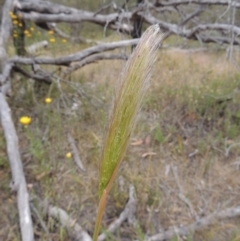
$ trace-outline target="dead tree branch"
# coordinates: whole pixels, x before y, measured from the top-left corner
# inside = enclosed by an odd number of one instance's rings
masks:
[[[86,58],[78,63],[68,68],[63,72],[64,76],[68,75],[77,70],[81,68],[86,65],[93,63],[95,63],[100,60],[109,60],[118,59],[127,60],[128,58],[128,56],[123,54],[105,54],[99,53],[101,54],[96,54],[92,56],[90,56]]]
[[[221,5],[226,6],[230,5],[231,6],[235,6],[236,8],[240,8],[240,4],[239,1],[235,0],[231,1],[227,0],[180,0],[162,1],[156,0],[154,4],[152,4],[156,7],[166,7],[173,6],[175,7],[181,5],[188,5],[189,3],[194,4],[211,5]]]
[[[101,53],[107,51],[112,50],[123,47],[126,47],[130,45],[137,44],[138,40],[139,39],[134,39],[132,40],[127,40],[103,44],[91,47],[77,53],[57,58],[43,57],[34,57],[28,58],[20,57],[16,56],[9,59],[9,63],[14,64],[22,64],[26,65],[39,64],[47,64],[64,65],[69,66],[71,62],[76,62],[81,61],[85,58],[92,55],[97,53]]]
[[[149,3],[143,4],[139,7],[135,7],[132,11],[125,11],[125,10],[108,14],[96,14],[93,12],[85,11],[51,3],[46,1],[42,2],[42,1],[37,0],[33,3],[29,4],[28,1],[21,2],[19,10],[23,19],[27,20],[31,20],[35,22],[91,22],[113,30],[131,34],[134,28],[132,23],[134,23],[136,18],[142,19],[144,23],[153,24],[159,24],[163,31],[166,31],[179,36],[189,39],[191,39],[207,43],[211,43],[211,42],[223,44],[239,44],[239,37],[233,38],[225,36],[230,32],[238,37],[240,33],[240,29],[236,24],[233,26],[229,23],[200,23],[195,22],[194,26],[190,28],[185,25],[198,15],[199,15],[210,5],[227,6],[231,6],[236,8],[240,8],[240,3],[236,1],[220,0],[202,0],[204,1],[197,0],[191,1],[187,0],[163,1],[165,2],[155,1],[155,3]],[[196,4],[200,7],[196,11],[191,14],[186,16],[181,25],[177,24],[166,22],[158,18],[149,11],[150,8],[159,11],[159,9],[168,11],[169,7],[177,8],[180,5],[185,5],[187,4]],[[208,34],[211,31],[217,34],[212,35]]]

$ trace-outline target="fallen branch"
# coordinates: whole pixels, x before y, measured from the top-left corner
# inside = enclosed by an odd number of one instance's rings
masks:
[[[10,80],[10,73],[12,68],[12,64],[7,62],[8,56],[6,49],[9,40],[12,27],[11,18],[10,20],[9,12],[12,11],[14,0],[6,0],[2,10],[2,16],[0,34],[0,82],[1,86],[0,97],[0,116],[6,142],[7,152],[11,170],[12,176],[12,186],[13,190],[17,192],[17,203],[19,215],[20,223],[21,237],[23,241],[34,241],[34,236],[32,222],[29,204],[29,197],[25,178],[22,164],[19,151],[18,140],[17,134],[11,117],[11,109],[6,101],[5,96],[11,85]]]
[[[66,211],[58,207],[50,205],[49,203],[45,201],[43,202],[38,199],[40,209],[41,207],[43,212],[43,213],[57,220],[61,224],[64,229],[65,227],[67,231],[72,238],[76,241],[92,241],[92,240],[89,234],[73,219],[68,215]]]
[[[21,235],[23,241],[33,241],[34,239],[32,222],[29,204],[29,197],[25,178],[22,164],[20,156],[18,143],[18,139],[14,125],[11,116],[11,111],[6,100],[4,95],[0,91],[0,109],[1,123],[3,128],[6,141],[8,157],[9,159],[12,175],[13,184],[12,185],[13,190],[17,192],[17,202],[19,214],[20,222]]]
[[[217,220],[222,220],[231,218],[235,218],[240,216],[240,206],[236,206],[238,207],[229,208],[221,211],[217,211],[213,213],[206,217],[199,219],[195,222],[194,223],[187,226],[181,227],[175,227],[170,229],[166,231],[152,236],[146,239],[146,241],[160,241],[172,239],[171,238],[176,235],[179,236],[185,236],[189,234],[193,234],[195,232],[207,227],[212,224]]]

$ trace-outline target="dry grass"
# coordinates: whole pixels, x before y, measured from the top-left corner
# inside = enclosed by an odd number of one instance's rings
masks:
[[[123,208],[128,197],[128,186],[130,182],[136,187],[138,204],[137,219],[139,223],[139,229],[125,225],[119,229],[119,233],[114,240],[126,240],[140,239],[143,233],[151,235],[175,225],[179,226],[192,223],[195,219],[187,205],[178,197],[179,189],[171,168],[177,166],[179,179],[185,196],[191,201],[194,211],[203,216],[214,211],[237,205],[240,197],[239,187],[240,183],[238,166],[233,163],[239,160],[239,148],[232,148],[227,158],[224,154],[226,146],[240,141],[238,106],[240,96],[238,92],[239,80],[237,69],[226,60],[224,53],[189,53],[181,51],[164,51],[160,52],[150,89],[145,99],[134,134],[118,175],[125,181],[123,187],[117,179],[110,195],[109,202],[104,219],[104,228],[117,217]],[[87,95],[81,96],[67,84],[63,84],[65,107],[57,87],[53,88],[54,101],[47,107],[43,102],[46,93],[39,97],[37,105],[33,102],[31,91],[20,94],[16,91],[14,100],[10,100],[20,141],[20,148],[30,192],[35,193],[43,199],[47,198],[55,205],[63,208],[87,230],[92,234],[97,206],[98,168],[99,156],[109,108],[117,79],[123,65],[122,61],[102,61],[75,72],[71,84],[75,81],[79,83],[79,88]],[[14,194],[10,193],[8,187],[10,172],[4,148],[4,141],[1,137],[0,154],[1,200],[0,213],[5,214],[0,216],[0,240],[19,240],[18,220]],[[217,223],[206,230],[195,233],[190,240],[239,240],[238,220],[228,220],[219,224]],[[70,151],[67,139],[68,131],[72,134],[76,141],[80,155],[87,170],[85,173],[78,170],[72,160],[65,158],[65,154]],[[67,234],[62,234],[60,227],[49,218],[45,219],[53,240],[69,240]],[[24,114],[30,115],[33,121],[27,130],[18,124],[18,118]],[[35,227],[37,240],[48,240],[38,223]],[[73,114],[69,114],[69,110],[75,101],[79,101],[79,108]],[[229,102],[224,100],[226,94],[231,94]],[[188,156],[197,149],[198,153],[192,157]],[[143,157],[148,151],[155,154]],[[223,99],[223,104],[217,102]]]

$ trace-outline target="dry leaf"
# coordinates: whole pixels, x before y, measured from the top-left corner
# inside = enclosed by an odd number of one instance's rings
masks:
[[[147,152],[143,154],[142,155],[143,159],[144,158],[148,156],[152,156],[157,154],[154,152]]]
[[[138,146],[143,144],[143,140],[141,139],[136,141],[135,141],[130,144],[133,146]]]
[[[145,145],[148,147],[150,145],[151,141],[151,135],[147,135],[145,139]]]

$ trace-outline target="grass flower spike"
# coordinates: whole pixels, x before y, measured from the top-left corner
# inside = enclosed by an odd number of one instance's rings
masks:
[[[125,153],[128,142],[136,121],[136,116],[140,107],[142,99],[147,89],[150,79],[154,62],[156,58],[157,48],[162,38],[160,33],[160,29],[158,25],[153,25],[146,30],[128,61],[120,77],[119,85],[114,102],[106,135],[105,142],[103,146],[102,154],[100,162],[99,193],[100,198],[96,223],[95,227],[93,240],[96,241],[100,227],[101,222],[106,203],[106,199],[116,175],[118,169]]]
[[[25,126],[28,126],[31,122],[31,118],[27,116],[24,116],[20,118],[19,121],[19,122]]]

